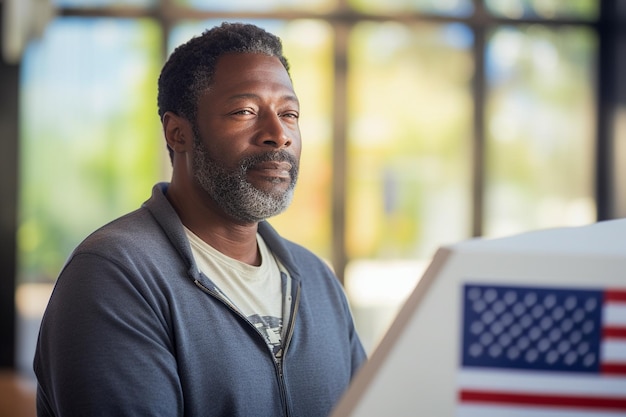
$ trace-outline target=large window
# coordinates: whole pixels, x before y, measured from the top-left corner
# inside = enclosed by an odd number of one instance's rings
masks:
[[[488,92],[486,114],[487,128],[485,135],[487,141],[486,176],[485,235],[505,235],[527,230],[565,224],[569,225],[584,224],[595,218],[594,164],[595,160],[595,92],[597,40],[595,33],[587,28],[567,26],[554,28],[536,25],[499,26],[489,33],[487,56]]]
[[[438,247],[477,235],[498,236],[537,228],[583,224],[596,220],[596,107],[599,4],[596,0],[562,1],[447,1],[291,0],[214,2],[173,0],[151,1],[59,0],[54,3],[58,12],[40,39],[30,43],[22,60],[20,163],[18,315],[20,319],[20,366],[29,370],[38,323],[53,282],[72,248],[96,227],[142,204],[154,182],[168,179],[170,169],[156,111],[156,78],[167,53],[183,41],[222,20],[255,22],[282,37],[302,106],[303,157],[300,182],[291,209],[271,221],[285,237],[305,245],[330,262],[345,285],[365,347],[372,350]]]
[[[152,183],[165,177],[163,170],[165,155],[157,121],[154,82],[161,65],[159,42],[161,32],[157,23],[149,19],[79,18],[59,18],[49,24],[42,39],[30,44],[23,58],[21,85],[21,159],[18,241],[19,285],[17,289],[19,360],[20,366],[29,367],[39,320],[53,281],[74,246],[96,228],[124,212],[137,208],[149,195]]]

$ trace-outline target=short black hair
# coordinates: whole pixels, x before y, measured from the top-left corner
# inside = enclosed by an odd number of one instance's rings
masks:
[[[216,64],[221,56],[228,53],[258,53],[277,57],[289,74],[289,64],[283,55],[282,42],[278,37],[257,26],[250,24],[225,22],[220,25],[207,30],[200,35],[177,47],[172,53],[163,67],[158,80],[158,113],[161,120],[166,112],[170,111],[185,118],[194,124],[197,114],[197,104],[200,94],[210,87],[212,82]]]

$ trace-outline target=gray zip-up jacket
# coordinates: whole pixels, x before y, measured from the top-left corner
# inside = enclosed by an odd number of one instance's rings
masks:
[[[234,311],[215,294],[211,279],[199,272],[179,218],[165,196],[167,183],[154,186],[152,197],[139,209],[112,222],[95,232],[76,248],[60,274],[42,322],[34,363],[38,383],[37,404],[39,416],[239,416],[298,417],[327,416],[366,357],[355,330],[343,289],[327,265],[306,249],[282,238],[265,222],[259,223],[259,233],[290,273],[292,281],[292,309],[284,343],[282,364],[276,360],[260,334],[246,319]]]

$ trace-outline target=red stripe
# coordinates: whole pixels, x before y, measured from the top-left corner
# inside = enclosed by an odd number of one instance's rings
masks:
[[[578,396],[529,394],[523,394],[507,392],[475,391],[471,390],[463,390],[459,393],[461,402],[483,403],[536,406],[557,407],[584,408],[626,411],[626,397],[619,398],[613,397],[600,397]]]
[[[605,326],[602,330],[602,337],[605,338],[626,338],[626,327],[609,326]]]
[[[600,366],[600,371],[602,374],[619,375],[626,375],[626,363],[611,363],[603,362]]]
[[[626,291],[622,290],[606,290],[604,293],[604,300],[607,301],[613,301],[626,302]]]

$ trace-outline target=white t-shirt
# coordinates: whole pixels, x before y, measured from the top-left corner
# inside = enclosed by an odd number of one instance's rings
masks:
[[[276,356],[281,348],[283,328],[283,323],[287,323],[291,305],[290,280],[285,269],[272,254],[259,234],[257,234],[257,243],[261,258],[261,265],[253,266],[239,261],[225,255],[209,245],[188,229],[184,228],[190,242],[193,255],[200,270],[216,284],[216,289],[226,301],[245,316],[257,329],[264,337],[268,345]],[[283,289],[286,296],[283,301]]]

